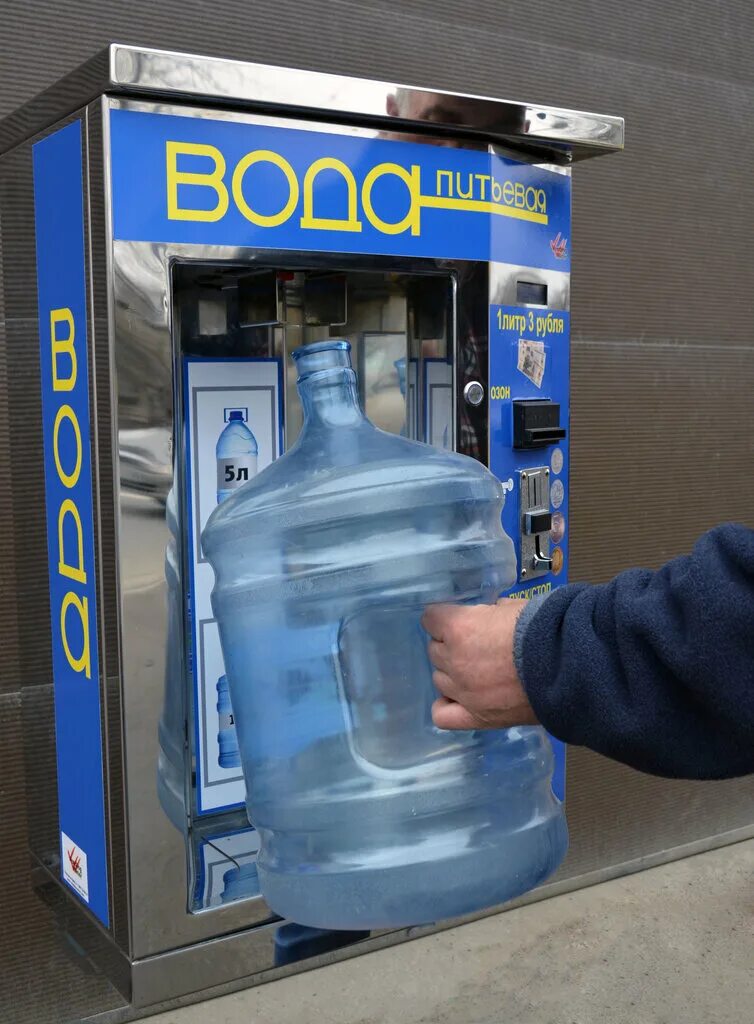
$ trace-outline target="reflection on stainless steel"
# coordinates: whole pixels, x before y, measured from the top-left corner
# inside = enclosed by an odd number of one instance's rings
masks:
[[[261,109],[329,115],[359,123],[381,122],[406,128],[476,135],[531,147],[543,146],[552,149],[553,159],[574,160],[623,148],[624,128],[623,118],[402,85],[196,55],[113,44],[107,50],[0,124],[0,153],[102,92],[168,98],[172,96]]]
[[[175,93],[205,99],[217,99],[277,108],[286,107],[382,119],[386,117],[447,128],[464,129],[505,138],[526,137],[538,141],[611,150],[623,148],[623,119],[614,117],[457,94],[300,70],[115,45],[110,48],[110,70],[112,85],[146,93]]]
[[[161,711],[165,673],[167,622],[167,587],[163,565],[169,536],[164,514],[154,502],[134,502],[130,480],[133,474],[132,437],[160,439],[150,447],[148,463],[151,476],[169,489],[173,481],[173,457],[167,440],[173,438],[177,459],[182,458],[182,435],[174,426],[174,357],[169,310],[169,262],[173,257],[198,257],[197,248],[116,241],[112,247],[112,277],[113,343],[117,386],[115,419],[119,441],[120,520],[119,539],[119,565],[121,594],[121,637],[126,756],[126,796],[130,838],[129,855],[131,890],[132,956],[144,957],[244,927],[270,916],[262,905],[224,906],[205,916],[186,913],[189,872],[185,835],[174,829],[159,804],[155,778],[159,750],[157,727]],[[225,248],[211,251],[220,260],[238,257],[238,250]]]
[[[547,308],[558,310],[570,310],[570,275],[562,272],[524,267],[501,263],[490,263],[490,302],[502,305],[527,305],[520,298],[517,291],[518,284],[522,281],[533,284],[540,284],[546,286]]]
[[[169,432],[164,429],[147,427],[140,429],[122,429],[119,433],[119,457],[121,472],[121,492],[129,492],[152,497],[164,507],[172,481],[172,474],[166,471],[164,455],[170,451],[171,440]]]
[[[352,348],[355,352],[354,360],[358,368],[358,379],[365,413],[372,422],[381,429],[414,437],[418,434],[416,419],[408,414],[410,395],[406,386],[407,338],[404,317],[403,330],[391,331],[364,330],[357,346]]]

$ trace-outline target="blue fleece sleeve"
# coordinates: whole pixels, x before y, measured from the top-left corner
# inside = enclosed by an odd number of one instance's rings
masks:
[[[605,585],[576,584],[560,588],[521,616],[515,639],[516,665],[532,706],[546,729],[567,743],[582,745],[648,773],[672,777],[702,779],[733,777],[754,772],[754,531],[739,525],[724,525],[703,536],[691,554],[673,560],[658,571],[628,570]]]

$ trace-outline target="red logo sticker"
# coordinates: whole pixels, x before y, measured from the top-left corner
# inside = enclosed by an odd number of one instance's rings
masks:
[[[556,237],[556,238],[550,241],[550,246],[554,256],[558,259],[564,259],[567,254],[567,247],[568,239],[562,237],[560,231]]]
[[[70,866],[74,873],[81,877],[83,872],[81,866],[81,856],[76,854],[76,847],[74,846],[67,850],[67,855]]]

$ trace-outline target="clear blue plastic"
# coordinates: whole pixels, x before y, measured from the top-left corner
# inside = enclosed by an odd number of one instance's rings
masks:
[[[217,575],[213,603],[219,626],[246,783],[249,818],[260,834],[259,879],[266,900],[279,915],[316,928],[369,929],[433,922],[501,903],[533,887],[554,870],[566,852],[567,836],[563,810],[551,791],[552,749],[542,729],[520,728],[494,732],[448,733],[433,727],[430,710],[435,694],[420,617],[426,605],[441,602],[492,603],[515,579],[514,547],[500,525],[503,493],[500,483],[477,461],[378,431],[361,413],[347,342],[330,340],[295,352],[305,421],[297,444],[214,512],[203,534],[204,550]]]
[[[240,766],[241,761],[229,692],[227,677],[224,673],[219,679],[216,686],[218,695],[217,708],[219,722],[218,735],[218,745],[219,749],[218,762],[221,768],[236,768]]]
[[[230,410],[227,423],[220,435],[216,447],[217,471],[217,502],[222,503],[239,487],[250,480],[256,475],[258,466],[258,444],[251,430],[244,421],[244,413],[240,410]]]

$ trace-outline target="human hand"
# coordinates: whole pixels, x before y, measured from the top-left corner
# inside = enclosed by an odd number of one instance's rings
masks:
[[[437,605],[428,607],[422,619],[422,626],[430,636],[429,655],[434,667],[433,681],[441,695],[433,704],[432,715],[434,724],[441,729],[499,729],[517,725],[537,725],[537,720],[524,691],[514,663],[513,645],[516,622],[527,602],[523,600],[502,599],[498,604],[473,606]]]

